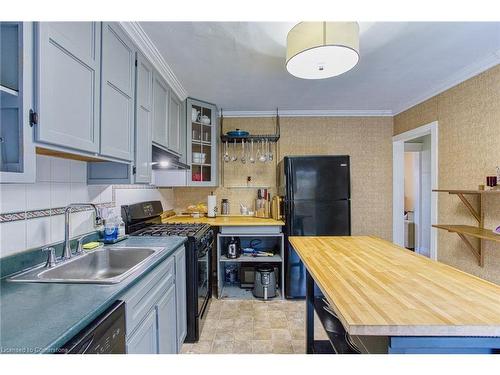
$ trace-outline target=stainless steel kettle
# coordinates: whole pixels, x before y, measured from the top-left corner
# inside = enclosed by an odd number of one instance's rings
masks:
[[[235,259],[240,257],[241,255],[241,246],[240,239],[237,237],[231,237],[231,238],[227,246],[227,258],[231,259]]]

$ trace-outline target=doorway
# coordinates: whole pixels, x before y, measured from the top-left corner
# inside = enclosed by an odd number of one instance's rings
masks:
[[[431,226],[437,222],[437,194],[433,194],[431,190],[437,188],[437,137],[438,123],[434,122],[393,137],[393,194],[394,198],[393,207],[393,242],[432,259],[437,259],[437,236],[436,229]]]

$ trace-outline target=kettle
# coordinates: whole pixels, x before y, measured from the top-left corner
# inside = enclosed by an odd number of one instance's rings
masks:
[[[227,246],[227,258],[231,259],[235,259],[240,257],[241,255],[241,246],[240,239],[237,237],[231,237],[231,238]]]

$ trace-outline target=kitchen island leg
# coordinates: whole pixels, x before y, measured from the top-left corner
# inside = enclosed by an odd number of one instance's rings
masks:
[[[306,354],[314,354],[314,280],[307,269],[305,270],[306,276],[306,336]]]

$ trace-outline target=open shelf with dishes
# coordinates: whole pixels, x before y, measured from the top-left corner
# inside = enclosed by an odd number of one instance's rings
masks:
[[[433,227],[447,231],[451,233],[456,233],[466,245],[468,249],[472,252],[477,259],[480,266],[484,267],[484,255],[482,250],[483,246],[482,240],[500,242],[500,234],[493,233],[493,230],[484,227],[484,196],[489,195],[500,196],[500,189],[482,190],[471,190],[449,189],[436,189],[432,192],[447,193],[452,195],[456,195],[465,206],[471,215],[477,222],[478,226],[464,225],[459,225],[437,224],[433,225]],[[466,195],[479,196],[477,208],[475,208],[471,202]],[[477,245],[475,245],[468,239],[471,237],[477,239]]]
[[[189,98],[187,100],[187,114],[186,112],[188,127],[187,154],[187,159],[188,163],[191,167],[187,177],[187,186],[217,186],[218,167],[217,150],[217,135],[218,129],[217,124],[217,111],[215,105]]]
[[[256,274],[256,269],[260,266],[265,265],[270,267],[273,271],[276,282],[276,296],[271,299],[278,299],[283,298],[284,292],[284,264],[283,260],[284,248],[284,238],[282,233],[268,234],[229,234],[219,233],[217,237],[217,298],[237,298],[250,299],[257,298],[252,295]],[[241,255],[234,257],[228,256],[228,244],[237,241],[240,245],[241,251]],[[244,249],[251,249],[255,250],[253,256],[245,253]],[[267,252],[271,256],[262,256]]]

